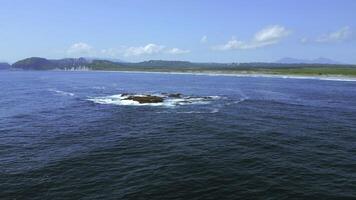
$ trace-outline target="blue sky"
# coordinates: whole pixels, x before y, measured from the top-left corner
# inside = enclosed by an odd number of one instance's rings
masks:
[[[217,1],[193,0],[84,0],[0,0],[0,60],[12,62],[26,57],[37,56],[51,58],[76,57],[83,56],[89,57],[114,58],[129,61],[138,61],[150,59],[181,60],[204,62],[247,62],[274,61],[284,57],[292,57],[304,59],[311,59],[319,57],[325,57],[346,63],[356,63],[356,1],[350,0],[224,0]]]

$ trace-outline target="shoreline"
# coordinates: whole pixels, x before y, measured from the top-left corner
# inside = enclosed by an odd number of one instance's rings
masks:
[[[356,81],[356,77],[355,76],[333,75],[302,75],[282,74],[278,74],[256,73],[223,73],[215,71],[213,72],[202,71],[200,72],[178,72],[171,71],[173,72],[147,71],[120,71],[100,70],[91,70],[82,72],[103,72],[130,73],[139,73],[158,74],[187,75],[208,76],[220,76],[239,77],[266,78],[270,78],[291,79],[304,79],[315,80],[336,81],[343,81],[352,82]]]
[[[226,73],[219,71],[199,71],[195,72],[191,71],[184,72],[176,71],[169,71],[171,72],[163,71],[154,71],[132,70],[134,71],[126,70],[71,70],[9,70],[13,72],[16,71],[41,71],[64,72],[89,72],[112,73],[133,73],[144,74],[142,73],[151,74],[159,74],[186,75],[209,76],[215,76],[238,77],[244,77],[249,78],[247,77],[258,78],[268,78],[291,79],[297,79],[316,80],[333,81],[356,82],[356,76],[334,75],[305,75],[283,74],[279,74],[257,73]],[[8,71],[7,69],[3,71]]]

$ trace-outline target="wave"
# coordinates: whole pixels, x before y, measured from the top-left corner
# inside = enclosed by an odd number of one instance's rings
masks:
[[[75,96],[75,94],[70,92],[63,91],[54,89],[50,89],[47,91],[53,92],[60,95],[65,96]]]
[[[105,90],[107,88],[103,86],[95,86],[91,88],[94,88],[92,89],[101,90]]]
[[[220,110],[216,108],[215,108],[210,111],[186,111],[178,112],[176,113],[185,114],[211,114],[218,113]]]
[[[212,114],[220,112],[221,111],[217,108],[214,108],[214,109],[202,111],[203,110],[189,111],[180,111],[172,110],[166,111],[168,110],[162,111],[155,112],[158,114],[170,114],[174,113],[181,114]]]
[[[247,98],[242,98],[237,100],[233,100],[226,103],[225,105],[229,105],[228,106],[241,103],[246,101],[250,99],[246,97]]]
[[[116,94],[118,95],[113,95],[101,97],[88,98],[87,100],[98,104],[114,105],[131,106],[158,106],[171,107],[189,105],[200,105],[209,104],[213,101],[222,98],[218,96],[205,96],[201,97],[191,96],[181,96],[181,95],[174,97],[169,96],[171,95],[163,94],[134,94],[129,96],[140,97],[148,97],[146,96],[153,97],[151,96],[163,98],[163,102],[149,103],[144,103],[129,99],[127,94]]]

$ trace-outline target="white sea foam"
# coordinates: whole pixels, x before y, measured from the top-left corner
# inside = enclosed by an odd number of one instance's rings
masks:
[[[224,105],[229,105],[238,104],[243,102],[249,99],[248,97],[246,97],[236,100],[229,101]]]
[[[246,101],[248,98],[242,98],[240,99],[233,102],[235,104],[236,104]]]
[[[70,92],[63,91],[54,89],[49,89],[48,91],[54,92],[55,93],[59,95],[66,96],[75,96],[75,94]]]
[[[113,105],[134,106],[157,106],[172,107],[180,105],[202,105],[211,103],[212,101],[220,98],[219,96],[197,97],[184,96],[175,98],[171,98],[163,95],[161,94],[152,94],[155,96],[159,96],[164,98],[164,101],[159,103],[140,103],[136,101],[127,99],[127,95],[118,94],[116,95],[107,96],[101,97],[97,97],[86,99],[88,100],[98,104],[109,104]],[[142,94],[136,94],[133,96],[139,97],[143,97],[148,95]]]

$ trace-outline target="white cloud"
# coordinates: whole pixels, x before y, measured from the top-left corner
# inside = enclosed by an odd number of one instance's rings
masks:
[[[146,46],[136,47],[130,47],[125,50],[124,56],[136,56],[147,55],[159,53],[163,51],[165,47],[166,46],[160,45],[159,45],[151,43],[152,44],[147,44]]]
[[[202,37],[200,41],[200,43],[204,44],[205,43],[208,41],[208,37],[206,35],[202,36]]]
[[[190,50],[181,49],[177,48],[167,48],[163,45],[160,45],[152,43],[148,44],[144,46],[130,47],[121,46],[118,48],[97,49],[93,47],[86,43],[79,42],[72,45],[67,49],[67,53],[71,56],[86,56],[116,58],[122,56],[128,57],[133,56],[137,56],[150,55],[164,53],[176,55],[181,54],[185,54],[190,52]]]
[[[304,44],[305,43],[309,42],[309,39],[305,37],[304,37],[300,39],[300,42]]]
[[[144,46],[134,47],[129,47],[124,50],[124,56],[128,57],[131,56],[136,56],[149,55],[163,53],[174,54],[176,55],[181,54],[185,54],[190,52],[190,50],[186,50],[177,48],[167,48],[163,45],[160,45],[151,43]]]
[[[287,30],[285,27],[278,25],[273,25],[275,26],[270,26],[263,29],[256,33],[253,38],[249,41],[244,41],[233,38],[223,45],[219,45],[212,48],[218,50],[222,50],[243,49],[254,49],[278,43],[281,39],[289,35],[291,31]]]
[[[107,48],[109,49],[104,49],[100,50],[100,52],[101,56],[108,57],[112,58],[117,57],[121,54],[121,51],[117,49],[113,48]]]
[[[91,46],[86,43],[80,42],[78,43],[72,44],[67,51],[68,54],[83,55],[87,55],[93,53],[94,50],[92,46]]]
[[[245,45],[243,41],[239,41],[234,38],[233,38],[226,43],[227,44],[221,45],[214,47],[215,50],[224,50],[239,49],[243,48],[244,44]]]
[[[177,48],[171,48],[173,49],[169,49],[168,48],[167,53],[172,54],[177,54],[175,55],[179,54],[183,54],[190,53],[190,50],[185,50]]]
[[[255,34],[254,41],[263,43],[270,42],[276,43],[277,42],[282,38],[288,36],[290,33],[291,32],[284,27],[279,25],[275,25],[273,26],[267,27],[263,29]]]
[[[346,26],[334,32],[328,33],[329,34],[324,34],[318,37],[315,41],[321,43],[334,42],[343,41],[349,39],[352,33],[350,27]]]

